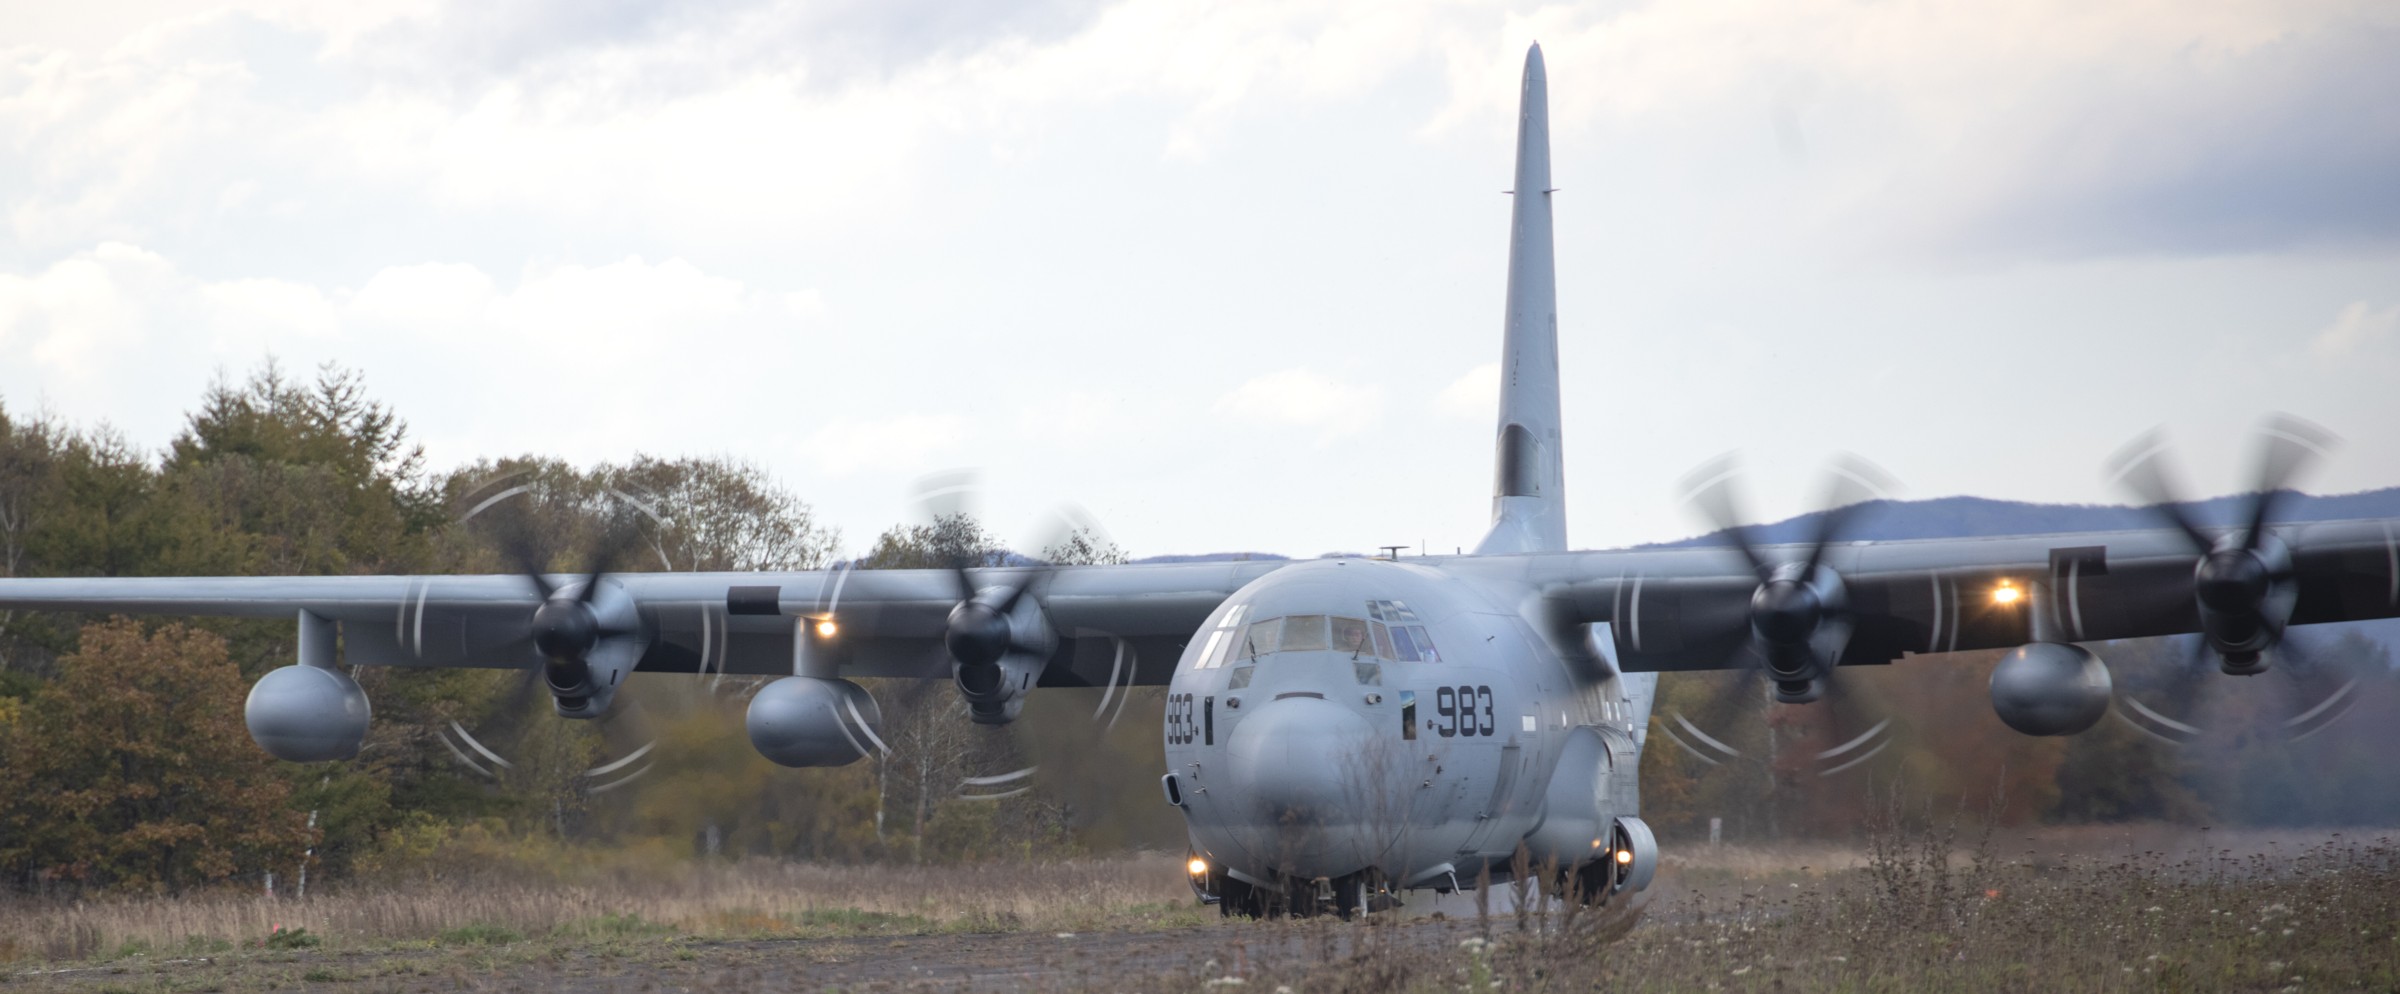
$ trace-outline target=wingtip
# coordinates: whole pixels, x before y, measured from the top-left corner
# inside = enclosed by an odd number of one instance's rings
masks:
[[[1536,42],[1531,44],[1526,55],[1524,72],[1527,79],[1545,79],[1546,76],[1541,46]]]

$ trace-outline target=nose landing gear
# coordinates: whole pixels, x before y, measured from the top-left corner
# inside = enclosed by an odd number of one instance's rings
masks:
[[[1389,878],[1377,869],[1372,867],[1330,881],[1330,911],[1347,922],[1357,915],[1385,912],[1398,907],[1400,902],[1397,894],[1392,890]]]
[[[1347,921],[1360,914],[1388,911],[1399,906],[1399,899],[1383,872],[1372,868],[1334,878],[1290,879],[1281,887],[1262,887],[1233,877],[1220,868],[1194,856],[1192,884],[1204,903],[1216,904],[1222,916],[1261,919],[1289,917],[1300,918],[1331,914]]]

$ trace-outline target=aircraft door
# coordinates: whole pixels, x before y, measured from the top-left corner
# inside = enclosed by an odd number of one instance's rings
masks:
[[[1495,773],[1491,778],[1491,791],[1476,816],[1479,822],[1462,847],[1462,851],[1481,851],[1497,826],[1514,820],[1517,786],[1524,760],[1523,750],[1520,744],[1512,742],[1500,749]]]
[[[1491,827],[1517,813],[1514,798],[1523,779],[1526,750],[1510,688],[1491,670],[1444,663],[1419,668],[1400,710],[1406,712],[1413,697],[1417,722],[1401,729],[1404,754],[1424,768],[1414,822],[1421,826],[1449,826],[1458,852],[1469,852],[1488,835]]]

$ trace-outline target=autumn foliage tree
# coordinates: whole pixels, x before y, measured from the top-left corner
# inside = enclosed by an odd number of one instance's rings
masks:
[[[289,786],[243,728],[242,705],[247,688],[221,637],[175,624],[148,633],[136,622],[121,619],[84,627],[77,654],[62,659],[58,679],[44,685],[0,732],[0,872],[24,886],[56,881],[121,890],[177,892],[257,875],[280,866],[296,870],[312,837],[302,815],[288,806]]]

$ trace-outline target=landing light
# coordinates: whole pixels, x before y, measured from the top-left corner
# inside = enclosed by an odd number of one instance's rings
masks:
[[[2022,599],[2024,591],[2005,581],[1992,591],[1992,597],[1995,604],[2003,606],[2014,605]]]
[[[1622,865],[1631,863],[1633,859],[1633,852],[1629,849],[1623,849],[1616,852],[1615,856],[1616,862]]]
[[[1205,876],[1208,872],[1208,863],[1203,859],[1195,857],[1187,862],[1187,872],[1193,876]]]
[[[828,618],[816,622],[815,631],[818,637],[826,639],[833,638],[838,632],[838,626],[834,620]]]

